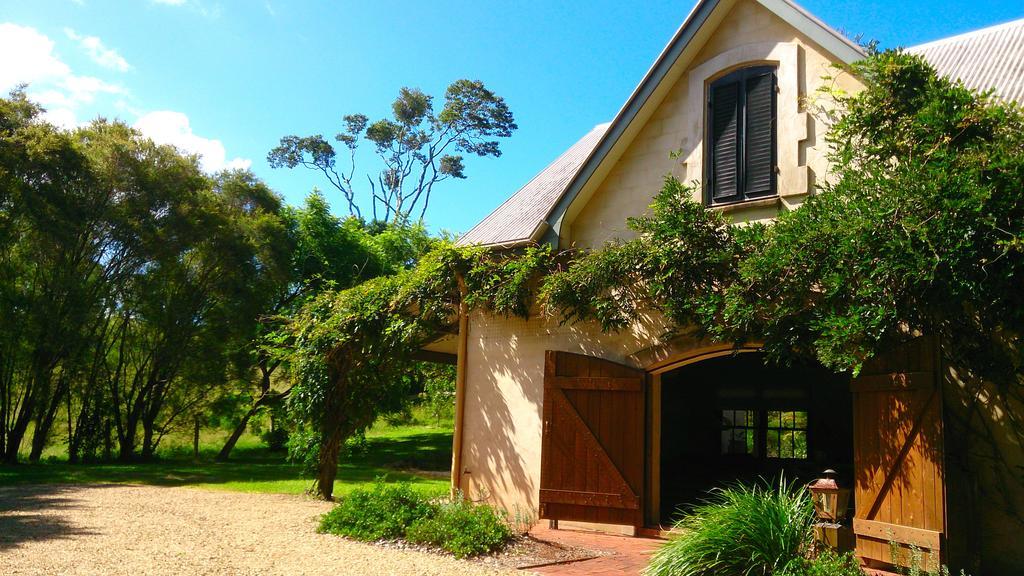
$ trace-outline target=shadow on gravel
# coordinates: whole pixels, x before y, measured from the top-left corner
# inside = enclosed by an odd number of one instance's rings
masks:
[[[92,530],[74,525],[67,518],[70,512],[80,506],[79,501],[72,495],[87,490],[105,489],[110,486],[98,485],[80,486],[52,485],[0,486],[0,552],[18,546],[21,542],[71,538],[76,536],[97,534]]]

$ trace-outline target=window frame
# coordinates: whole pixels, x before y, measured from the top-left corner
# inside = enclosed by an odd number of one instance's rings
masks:
[[[742,67],[715,79],[708,83],[705,90],[704,117],[704,163],[703,172],[704,178],[703,195],[704,204],[710,207],[731,205],[777,197],[778,189],[778,64],[755,64]],[[747,114],[747,94],[746,83],[749,78],[762,75],[769,71],[772,77],[771,102],[772,115],[771,130],[771,155],[770,188],[768,192],[752,195],[746,194],[747,176],[746,172],[747,132],[746,128]],[[713,115],[712,110],[714,89],[733,83],[739,83],[739,101],[737,105],[737,135],[738,149],[736,157],[737,183],[737,193],[731,197],[720,200],[714,199],[715,179],[714,168]]]
[[[740,403],[724,403],[718,406],[719,420],[723,419],[723,412],[728,411],[739,412],[744,411],[753,413],[754,425],[754,441],[753,452],[747,454],[722,452],[720,444],[719,457],[730,459],[747,459],[763,461],[796,462],[807,462],[811,460],[813,440],[811,432],[811,413],[807,406],[802,403],[755,402],[757,403],[744,402]],[[804,432],[806,443],[806,452],[804,457],[769,456],[768,435],[769,429],[777,430],[769,426],[769,412],[795,413],[802,412],[806,414],[806,428],[801,429],[795,428],[791,429]],[[733,430],[750,428],[733,426]],[[725,429],[724,425],[719,432],[719,438]]]
[[[810,414],[806,409],[784,408],[770,408],[763,409],[764,419],[763,429],[764,439],[764,451],[766,459],[781,460],[794,460],[801,461],[810,459],[809,443],[810,439]],[[783,437],[786,432],[795,433],[790,438],[790,448],[792,456],[783,456]],[[796,432],[802,432],[804,439],[804,457],[796,456],[797,451]],[[770,432],[777,432],[779,444],[776,446],[779,456],[771,456],[772,448],[769,436]],[[804,417],[803,428],[798,425],[796,417],[797,413],[803,413]],[[772,417],[773,412],[779,414],[779,425],[773,425]],[[787,424],[786,419],[787,414],[792,414],[792,421]]]
[[[760,450],[761,423],[760,415],[761,411],[755,408],[734,408],[730,407],[719,409],[722,426],[720,430],[720,451],[724,448],[721,444],[721,436],[726,430],[730,430],[730,435],[734,441],[738,430],[745,436],[749,432],[752,437],[751,450],[747,452],[720,452],[721,457],[758,458],[762,457]],[[736,413],[747,413],[746,423],[742,425],[736,424],[735,419]],[[725,412],[732,412],[732,425],[725,426]]]

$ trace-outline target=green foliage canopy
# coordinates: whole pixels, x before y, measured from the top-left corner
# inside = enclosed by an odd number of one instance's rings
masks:
[[[921,58],[888,50],[852,67],[866,87],[858,94],[828,93],[832,106],[820,112],[833,122],[828,137],[832,173],[798,210],[783,212],[773,224],[737,225],[695,201],[693,188],[668,177],[649,215],[629,221],[637,237],[588,252],[555,254],[546,248],[490,253],[443,244],[411,270],[319,299],[293,321],[289,351],[306,374],[296,411],[328,436],[336,427],[326,416],[330,402],[366,403],[347,412],[350,431],[366,425],[376,409],[372,405],[420,346],[451,326],[457,315],[474,308],[524,316],[542,310],[566,322],[596,321],[604,331],[620,330],[652,314],[665,319],[670,335],[686,331],[728,343],[757,339],[776,360],[809,356],[836,370],[857,372],[865,361],[888,346],[921,332],[957,342],[956,359],[966,370],[1011,385],[1020,382],[1024,247],[1024,117],[1016,106],[996,102],[939,76]]]
[[[373,219],[398,224],[410,223],[417,211],[421,220],[427,209],[434,186],[444,180],[466,178],[463,153],[485,158],[501,156],[499,138],[508,138],[517,127],[513,114],[503,99],[490,90],[480,81],[461,79],[450,84],[446,90],[442,109],[438,112],[434,110],[433,97],[416,88],[402,87],[391,106],[391,117],[372,121],[363,114],[344,115],[342,131],[335,136],[340,151],[321,134],[306,136],[287,135],[268,153],[268,161],[272,167],[294,168],[300,166],[320,172],[334,188],[341,192],[352,216],[363,217],[356,200],[356,192],[362,181],[362,175],[357,175],[357,157],[361,139],[370,142],[382,167],[377,173],[365,175],[371,199]],[[348,155],[343,167],[338,166],[338,152]]]

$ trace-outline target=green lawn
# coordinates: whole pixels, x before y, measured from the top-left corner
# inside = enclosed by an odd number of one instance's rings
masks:
[[[207,431],[202,436],[199,462],[192,458],[190,439],[183,437],[170,438],[160,451],[160,460],[151,463],[70,465],[52,450],[44,463],[0,467],[0,485],[36,483],[133,483],[170,486],[183,486],[232,491],[300,494],[311,486],[311,479],[302,477],[300,466],[287,463],[283,453],[267,451],[256,436],[248,434],[239,441],[229,463],[217,463],[213,459],[222,444],[227,431]],[[342,458],[334,493],[340,497],[383,476],[393,481],[405,481],[426,492],[442,492],[448,488],[452,437],[450,424],[438,426],[418,422],[392,426],[381,421],[367,432],[367,448],[366,453]]]

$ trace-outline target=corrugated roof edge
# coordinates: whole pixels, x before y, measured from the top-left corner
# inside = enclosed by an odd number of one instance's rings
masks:
[[[986,34],[999,31],[1003,29],[1016,27],[1024,24],[1024,18],[1019,18],[1007,22],[969,31],[952,36],[937,39],[924,43],[906,47],[905,49],[909,51],[915,51],[922,50],[952,42],[966,40]]]

